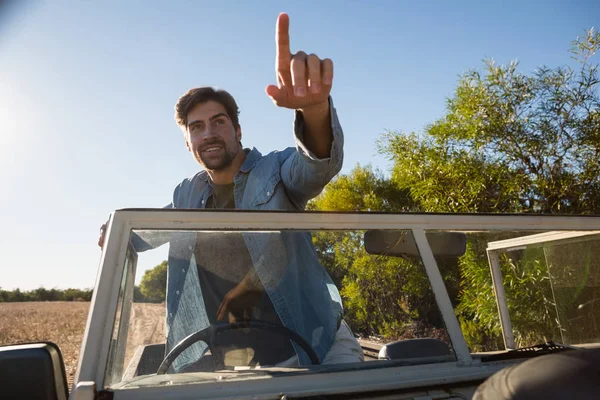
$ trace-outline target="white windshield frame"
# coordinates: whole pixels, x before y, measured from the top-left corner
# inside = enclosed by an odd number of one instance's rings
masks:
[[[116,211],[111,215],[107,231],[107,239],[102,255],[85,334],[75,383],[89,381],[95,382],[98,389],[105,387],[105,378],[111,340],[117,309],[117,303],[131,231],[136,230],[314,230],[358,230],[379,229],[412,230],[437,302],[457,357],[457,363],[449,363],[455,368],[476,366],[480,361],[471,357],[450,302],[449,297],[425,235],[425,229],[467,231],[496,230],[600,230],[600,216],[498,215],[457,214],[373,213],[304,212],[300,213],[286,212],[228,211],[143,209]],[[348,378],[337,381],[322,393],[334,393],[352,385],[352,374],[347,374]],[[381,369],[361,371],[376,382]],[[280,380],[266,379],[264,383],[270,390]],[[199,387],[195,384],[191,384],[177,394],[194,393],[191,386]],[[131,390],[122,390],[116,398],[129,398]],[[226,385],[226,383],[200,383],[203,388],[207,385]],[[394,370],[408,367],[390,367]],[[403,379],[398,375],[398,384]],[[448,381],[446,376],[440,383]]]

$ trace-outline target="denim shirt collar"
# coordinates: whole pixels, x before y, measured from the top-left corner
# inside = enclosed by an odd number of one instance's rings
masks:
[[[247,155],[245,160],[240,169],[240,172],[245,173],[246,173],[253,169],[256,163],[262,156],[262,154],[254,147],[250,148],[248,148],[244,149]]]

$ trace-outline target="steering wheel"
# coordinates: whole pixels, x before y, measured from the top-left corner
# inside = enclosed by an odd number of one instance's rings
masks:
[[[308,342],[297,333],[283,326],[264,321],[255,320],[253,321],[243,321],[230,324],[226,322],[212,324],[206,328],[193,333],[188,336],[175,345],[173,349],[168,353],[157,370],[157,375],[165,374],[175,359],[185,350],[198,341],[204,341],[212,351],[214,345],[215,339],[218,334],[226,331],[242,329],[253,329],[264,330],[286,336],[298,344],[306,353],[309,357],[313,365],[318,365],[320,362],[316,352]]]

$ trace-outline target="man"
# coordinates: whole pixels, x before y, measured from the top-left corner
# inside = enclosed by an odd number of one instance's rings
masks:
[[[317,196],[342,167],[343,153],[343,135],[330,96],[333,77],[333,61],[301,52],[290,54],[288,15],[282,14],[278,17],[276,33],[277,51],[276,68],[278,85],[268,85],[265,91],[277,106],[295,110],[294,130],[296,147],[263,155],[256,149],[244,149],[241,143],[242,135],[237,104],[229,93],[208,87],[192,89],[180,98],[175,107],[175,120],[184,133],[187,148],[204,170],[185,180],[176,187],[170,208],[226,208],[268,210],[303,210],[310,199]],[[171,239],[167,293],[167,352],[187,335],[217,322],[256,319],[283,326],[297,333],[310,343],[322,363],[333,363],[363,361],[362,350],[342,319],[341,298],[330,277],[319,263],[309,233],[264,233],[176,235]],[[267,332],[252,333],[229,332],[220,344],[250,351],[235,354],[233,358],[243,364],[280,365],[309,364],[309,356],[287,337]],[[198,343],[181,354],[172,365],[176,371],[189,370],[204,354],[207,346]],[[135,245],[140,251],[156,245],[142,239]],[[190,268],[191,260],[198,268]],[[103,243],[103,231],[99,243]]]

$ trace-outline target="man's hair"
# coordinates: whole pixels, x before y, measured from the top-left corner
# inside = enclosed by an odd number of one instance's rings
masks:
[[[187,115],[190,110],[197,105],[211,101],[215,101],[223,106],[235,129],[239,128],[239,109],[233,97],[227,91],[220,89],[215,89],[212,87],[202,87],[191,89],[179,98],[175,106],[175,121],[183,131],[187,131]]]

